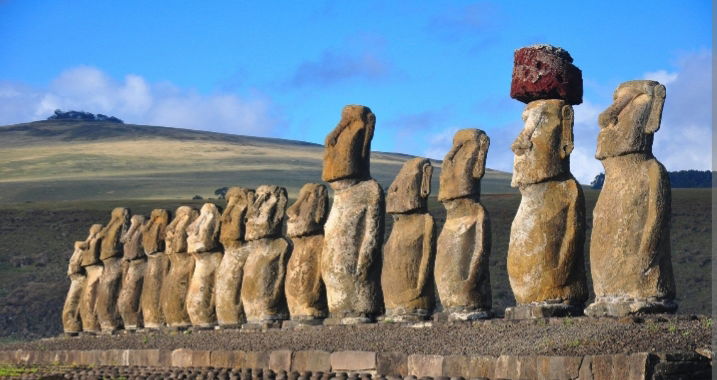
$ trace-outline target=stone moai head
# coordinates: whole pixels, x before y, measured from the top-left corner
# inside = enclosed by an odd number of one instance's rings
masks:
[[[221,223],[219,239],[222,245],[226,248],[230,247],[245,239],[245,225],[247,212],[254,199],[254,190],[237,187],[231,187],[226,194],[227,204],[221,217]]]
[[[157,252],[161,252],[165,250],[165,240],[166,230],[171,218],[169,210],[163,209],[153,209],[149,218],[143,226],[142,229],[142,243],[145,254],[152,254]]]
[[[187,230],[190,224],[199,216],[199,212],[195,208],[188,206],[181,206],[176,209],[174,218],[170,224],[166,227],[165,242],[165,252],[170,253],[187,252]]]
[[[371,143],[375,126],[375,116],[368,107],[357,105],[348,105],[343,108],[340,122],[326,138],[323,165],[322,179],[327,182],[337,181],[343,179],[366,179],[370,177],[370,159]]]
[[[613,94],[614,101],[598,118],[600,129],[597,147],[596,158],[600,160],[607,158],[633,153],[652,153],[653,134],[660,128],[662,114],[666,93],[666,87],[655,81],[645,80],[635,80],[620,84]]]
[[[85,241],[81,242],[82,255],[81,264],[82,266],[93,265],[100,262],[100,250],[103,226],[100,224],[94,224],[90,227],[88,235]]]
[[[448,201],[453,199],[480,195],[480,180],[485,172],[485,163],[490,143],[490,139],[484,131],[477,129],[462,129],[455,134],[452,147],[446,155],[441,168],[440,183],[438,201]]]
[[[581,70],[573,65],[573,59],[567,51],[561,48],[549,45],[533,45],[516,50],[514,54],[514,67],[512,76],[510,97],[526,103],[542,99],[563,99],[568,104],[574,105],[582,103],[583,84]]]
[[[249,208],[246,219],[246,223],[245,240],[249,241],[269,237],[277,236],[281,233],[282,225],[287,203],[287,193],[285,188],[271,185],[261,185],[256,190],[254,200]]]
[[[142,248],[142,242],[140,236],[136,236],[142,234],[142,228],[146,218],[142,215],[133,215],[130,220],[130,225],[126,232],[122,235],[120,240],[123,245],[124,258],[128,260],[143,256],[144,252]]]
[[[100,258],[103,260],[107,258],[118,256],[122,254],[121,238],[126,232],[129,227],[130,217],[130,212],[129,208],[120,207],[113,209],[109,223],[103,228],[101,233],[102,237]]]
[[[427,210],[427,199],[431,191],[431,180],[433,171],[433,167],[428,159],[418,157],[405,162],[394,180],[387,190],[386,201],[386,213],[396,214],[407,213],[414,211]]]
[[[527,105],[522,115],[525,124],[523,129],[511,146],[514,153],[514,168],[511,186],[516,187],[537,183],[560,175],[570,173],[569,156],[573,149],[573,108],[562,100],[552,99],[533,101]]]
[[[290,237],[298,237],[323,232],[323,226],[327,218],[329,201],[328,196],[328,191],[325,185],[312,183],[307,183],[302,187],[296,200],[292,206],[287,209],[287,235]]]
[[[201,252],[208,252],[214,250],[218,247],[218,239],[220,228],[221,211],[214,203],[205,203],[201,208],[199,216],[191,223],[187,229],[187,238],[188,252],[192,253]]]

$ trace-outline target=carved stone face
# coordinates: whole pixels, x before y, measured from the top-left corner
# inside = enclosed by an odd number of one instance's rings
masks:
[[[246,234],[245,239],[248,241],[255,240],[267,237],[278,236],[281,232],[282,222],[284,217],[287,203],[287,193],[285,188],[269,185],[262,185],[256,189],[254,201],[248,211],[246,225]]]
[[[433,168],[429,160],[424,158],[414,158],[405,163],[388,189],[386,197],[386,211],[391,214],[406,213],[417,210],[425,210],[427,205],[427,198],[431,190],[431,180]]]
[[[569,172],[569,156],[573,148],[573,137],[572,133],[573,121],[573,109],[562,100],[538,100],[528,103],[522,115],[525,126],[511,147],[514,153],[514,168],[511,186],[517,187],[541,182]]]
[[[166,229],[170,220],[170,214],[168,210],[164,209],[154,209],[151,213],[149,219],[142,228],[142,234],[143,248],[146,254],[151,254],[164,251],[165,247],[165,239]]]
[[[458,131],[454,136],[452,149],[445,156],[441,170],[440,183],[438,199],[442,201],[471,196],[476,196],[480,194],[480,180],[485,172],[485,162],[490,143],[490,140],[483,130],[476,129],[464,129]]]
[[[142,226],[145,221],[145,217],[142,215],[133,215],[130,220],[130,225],[125,234],[121,236],[121,241],[123,244],[124,258],[127,260],[131,260],[143,256],[144,252],[142,248],[141,233],[142,235]]]
[[[218,245],[218,238],[220,227],[220,221],[221,213],[216,205],[212,203],[205,203],[201,208],[199,217],[194,220],[187,229],[187,238],[188,252],[192,253],[199,252],[206,252],[214,250]]]
[[[122,254],[121,238],[126,232],[129,227],[130,214],[130,210],[126,208],[121,207],[113,209],[111,214],[111,218],[108,224],[103,229],[101,233],[102,237],[100,258],[103,260],[111,257],[118,256]]]
[[[631,153],[652,153],[653,134],[659,129],[666,92],[664,86],[655,81],[639,80],[622,83],[616,90],[613,97],[614,101],[599,117],[600,132],[598,138],[596,158],[600,160]]]
[[[181,206],[176,209],[174,218],[171,223],[167,226],[165,240],[165,244],[166,248],[165,252],[169,254],[181,252],[187,252],[187,229],[192,222],[198,217],[199,213],[195,208],[188,206]]]
[[[246,189],[239,187],[233,187],[228,190],[226,195],[227,203],[226,207],[221,217],[220,237],[219,238],[220,242],[227,248],[245,239],[245,220],[247,211],[249,207],[253,202],[254,196],[254,190]]]
[[[100,224],[94,224],[90,227],[87,239],[81,243],[82,256],[81,263],[82,266],[91,265],[99,263],[99,255],[102,236],[102,232],[103,226]]]
[[[370,178],[370,148],[375,126],[375,116],[368,107],[357,105],[347,105],[342,111],[342,117],[336,128],[326,137],[323,165],[322,179],[327,182],[348,178],[365,179]]]
[[[320,184],[308,183],[303,186],[300,191],[297,199],[293,205],[287,209],[287,235],[290,237],[298,237],[318,233],[323,231],[323,226],[326,220],[328,212],[328,192],[326,186]]]

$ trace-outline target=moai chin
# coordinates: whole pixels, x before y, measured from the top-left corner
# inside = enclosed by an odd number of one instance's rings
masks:
[[[99,321],[96,310],[97,295],[103,268],[101,261],[99,261],[102,235],[101,234],[103,226],[100,224],[95,224],[90,227],[88,238],[81,244],[80,251],[81,259],[80,264],[86,276],[80,299],[79,313],[82,325],[82,331],[85,333],[96,333],[100,331]]]
[[[571,104],[578,104],[582,98],[582,82],[580,71],[572,65],[572,58],[563,49],[542,45],[519,50],[516,55],[513,83],[524,83],[528,78],[519,77],[524,62],[519,59],[519,52],[523,51],[528,56],[534,53],[535,66],[552,78],[518,96],[511,89],[511,96],[528,104],[522,115],[525,126],[511,147],[515,155],[511,186],[519,188],[522,196],[520,206],[512,223],[507,262],[510,283],[518,306],[506,308],[505,315],[507,319],[522,319],[579,315],[588,296],[584,264],[585,207],[582,189],[570,172],[569,156],[573,148],[573,110]],[[541,59],[547,54],[551,59]]]
[[[296,324],[319,324],[328,314],[326,302],[325,286],[321,278],[320,265],[324,238],[323,229],[328,213],[329,200],[327,187],[321,184],[309,183],[302,186],[296,201],[287,211],[287,235],[292,241],[292,253],[287,266],[285,289],[287,303],[291,318],[287,325]]]
[[[140,300],[144,328],[151,329],[158,329],[164,324],[164,320],[161,310],[160,298],[162,285],[169,269],[169,258],[164,254],[165,248],[165,238],[166,230],[171,218],[169,210],[163,209],[153,209],[149,218],[142,227],[142,244],[144,252],[147,257],[147,267],[145,273]]]
[[[457,132],[453,140],[453,145],[443,160],[438,198],[446,209],[446,220],[438,239],[434,273],[439,297],[443,310],[437,317],[450,320],[472,320],[488,318],[492,315],[489,264],[491,245],[490,218],[487,212],[480,202],[480,180],[485,172],[485,163],[490,141],[484,131],[477,129],[465,129]]]
[[[181,206],[176,209],[174,220],[167,226],[165,236],[165,253],[169,258],[170,268],[163,282],[160,296],[161,310],[167,325],[171,328],[178,329],[188,328],[191,324],[185,302],[190,280],[194,271],[195,260],[187,251],[187,230],[191,223],[199,216],[199,212],[194,208],[189,206]]]
[[[241,288],[245,263],[250,251],[245,240],[245,229],[246,217],[249,206],[253,204],[254,194],[253,190],[237,187],[231,187],[226,194],[227,204],[220,219],[221,223],[219,239],[224,248],[224,253],[217,271],[215,289],[215,306],[218,325],[224,328],[237,328],[243,323],[245,318],[241,298]]]
[[[346,324],[371,322],[382,310],[382,298],[380,286],[381,248],[383,242],[385,205],[383,191],[378,183],[370,177],[370,145],[375,125],[375,116],[368,107],[357,105],[344,106],[341,120],[333,131],[326,137],[322,179],[327,181],[335,192],[334,200],[325,227],[325,235],[321,261],[321,270],[327,293],[327,302],[330,315],[325,324]]]
[[[386,200],[386,211],[394,217],[393,227],[383,250],[383,261],[381,281],[386,312],[383,322],[414,322],[425,320],[430,314],[434,305],[433,278],[433,269],[436,245],[435,223],[427,208],[427,199],[430,193],[433,168],[429,160],[424,158],[415,158],[406,162],[387,191]]]
[[[71,282],[63,308],[62,314],[63,330],[65,334],[72,336],[76,335],[82,331],[82,321],[81,316],[82,298],[87,282],[87,274],[82,265],[83,255],[85,255],[90,247],[90,243],[101,230],[102,225],[93,225],[90,229],[87,239],[83,241],[76,241],[74,244],[74,249],[69,261],[67,274]]]
[[[121,256],[123,253],[123,245],[120,239],[126,232],[129,227],[130,217],[130,211],[126,208],[120,207],[113,209],[109,223],[104,227],[100,233],[102,237],[100,253],[100,258],[102,261],[103,268],[98,289],[97,301],[96,306],[97,314],[102,332],[110,334],[117,330],[121,327],[121,319],[117,307],[117,302],[121,286],[123,273]]]
[[[221,213],[218,207],[212,203],[205,203],[202,207],[198,218],[194,220],[187,230],[188,238],[187,237],[188,251],[194,258],[195,266],[189,285],[186,298],[187,311],[194,328],[211,328],[216,324],[215,303],[214,294],[215,276],[223,255],[218,240],[221,222]]]
[[[123,273],[121,287],[117,303],[118,310],[126,330],[136,330],[141,324],[141,308],[140,301],[147,264],[147,260],[142,245],[142,227],[145,221],[145,217],[141,215],[133,215],[130,220],[130,227],[120,240],[123,245],[124,254],[122,259],[123,263]]]
[[[268,325],[274,327],[280,327],[281,321],[288,318],[284,287],[286,268],[287,262],[291,253],[291,246],[288,240],[281,236],[281,228],[285,213],[287,201],[286,189],[277,186],[263,185],[256,189],[254,200],[247,213],[246,222],[246,236],[249,253],[245,263],[241,289],[241,299],[247,321],[246,328],[257,328]]]
[[[669,178],[665,168],[652,154],[653,135],[659,129],[666,92],[664,86],[655,81],[637,80],[623,83],[615,90],[613,103],[599,117],[600,132],[598,138],[596,158],[601,161],[605,169],[605,182],[594,209],[590,255],[592,275],[596,299],[584,312],[591,316],[622,316],[635,313],[655,313],[676,311],[674,278],[672,269],[670,243],[670,220],[671,194]]]

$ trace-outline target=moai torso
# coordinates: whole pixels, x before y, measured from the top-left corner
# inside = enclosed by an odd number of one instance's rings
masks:
[[[164,279],[169,269],[169,261],[167,257],[164,253],[165,247],[165,232],[170,220],[170,214],[168,210],[162,209],[156,209],[151,212],[149,220],[142,226],[142,245],[147,258],[147,266],[143,283],[141,299],[141,305],[144,327],[152,329],[157,329],[165,322],[161,312],[160,299],[161,290]]]
[[[393,215],[394,222],[390,235],[383,249],[383,262],[381,278],[387,321],[419,320],[427,317],[433,307],[433,264],[435,257],[435,223],[427,208],[427,198],[430,193],[430,185],[433,168],[428,159],[416,158],[406,162],[388,190],[386,200],[387,212]]]
[[[121,238],[129,227],[130,211],[125,208],[115,208],[112,212],[110,222],[105,226],[101,232],[102,238],[100,257],[102,261],[103,267],[97,294],[96,310],[101,328],[104,332],[111,332],[119,328],[121,324],[120,317],[117,307],[117,303],[122,281],[123,272],[122,267],[121,256],[123,252],[123,245],[121,242]]]
[[[117,306],[125,328],[129,330],[138,328],[141,322],[141,314],[140,301],[147,262],[142,245],[142,227],[145,220],[144,216],[140,215],[132,215],[130,222],[130,226],[121,238],[124,254],[123,259],[123,275],[121,287],[117,302]]]
[[[188,236],[187,240],[188,250],[195,259],[194,269],[187,293],[186,302],[188,314],[193,325],[201,327],[210,327],[216,323],[214,304],[214,293],[215,275],[222,258],[222,252],[218,240],[221,214],[217,206],[212,203],[205,203],[200,210],[200,214],[187,229]]]
[[[327,317],[325,288],[321,277],[320,266],[324,235],[324,224],[327,218],[329,202],[327,189],[324,185],[308,183],[303,186],[296,201],[287,211],[288,220],[287,225],[287,234],[292,240],[292,253],[287,266],[285,289],[288,306],[292,320],[298,321],[313,320]]]
[[[91,226],[88,238],[83,242],[81,249],[81,262],[80,264],[85,272],[86,278],[81,294],[79,310],[82,326],[82,330],[86,332],[97,332],[99,329],[99,322],[97,318],[96,309],[97,294],[99,286],[99,282],[103,269],[99,256],[102,236],[101,233],[103,226],[99,224],[95,224]]]
[[[91,242],[96,239],[103,226],[96,224],[90,227],[88,238],[83,241],[76,241],[74,244],[74,250],[70,258],[68,268],[67,274],[70,279],[70,284],[63,308],[62,315],[63,329],[66,333],[74,335],[82,330],[81,310],[82,306],[82,299],[87,283],[87,274],[82,265],[83,254],[89,247]]]

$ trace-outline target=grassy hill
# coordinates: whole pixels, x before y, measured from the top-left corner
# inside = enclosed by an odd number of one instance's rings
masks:
[[[49,120],[0,127],[0,203],[36,201],[104,200],[113,199],[187,199],[196,194],[211,198],[215,189],[226,186],[255,187],[264,184],[284,185],[292,196],[305,182],[320,182],[323,146],[299,141],[244,136],[182,129],[91,121]],[[402,165],[410,156],[400,154],[372,152],[371,173],[385,188],[389,185]],[[516,191],[509,187],[510,174],[488,169],[483,180],[483,193],[508,193]],[[438,188],[439,169],[433,174],[434,189]],[[438,168],[441,162],[433,162]]]

